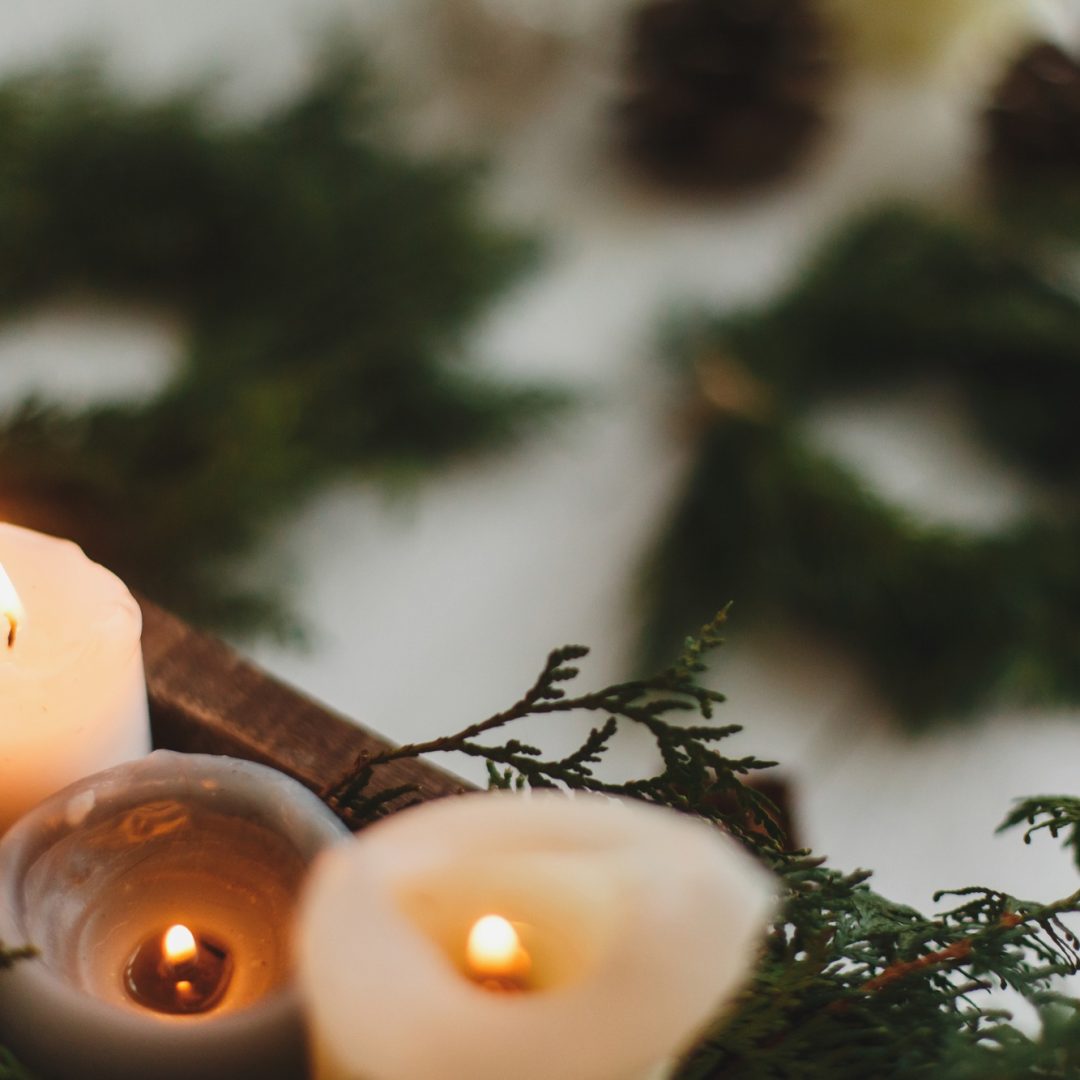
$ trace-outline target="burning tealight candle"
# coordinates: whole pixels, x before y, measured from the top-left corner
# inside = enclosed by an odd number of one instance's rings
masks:
[[[133,1000],[159,1012],[178,1014],[209,1011],[220,1001],[228,986],[232,972],[231,951],[228,946],[209,937],[197,937],[185,924],[174,924],[162,934],[153,934],[141,943],[133,954],[126,970],[125,984]]]
[[[532,964],[530,955],[523,946],[517,930],[509,920],[497,914],[488,914],[476,920],[469,932],[466,945],[466,958],[470,977],[484,988],[502,990],[522,990],[528,988],[528,978]]]
[[[300,985],[309,1016],[315,1072],[322,1080],[538,1080],[634,1080],[661,1075],[749,977],[774,900],[773,879],[732,841],[704,822],[656,807],[607,799],[494,793],[446,799],[396,814],[319,860],[302,906],[298,936]]]
[[[230,1080],[242,1076],[294,1078],[303,1072],[304,1044],[300,1014],[292,984],[291,925],[301,882],[317,851],[349,835],[331,812],[303,786],[266,766],[226,758],[158,751],[144,759],[108,770],[59,792],[26,815],[0,842],[0,941],[37,946],[40,955],[0,974],[0,1040],[44,1077],[92,1076],[99,1080]]]
[[[0,522],[0,777],[0,833],[45,797],[76,780],[150,752],[147,702],[140,645],[141,611],[129,591],[112,573],[89,560],[75,544]]]

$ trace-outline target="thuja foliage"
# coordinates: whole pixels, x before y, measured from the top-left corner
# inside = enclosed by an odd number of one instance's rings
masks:
[[[199,623],[251,626],[278,611],[271,579],[241,590],[233,566],[283,514],[334,480],[351,477],[397,478],[428,469],[458,454],[501,444],[557,399],[551,392],[502,384],[465,366],[468,332],[476,317],[534,258],[534,244],[492,225],[480,211],[476,165],[452,160],[414,160],[385,139],[358,56],[329,55],[311,84],[293,100],[254,120],[226,121],[205,91],[146,102],[115,93],[93,69],[39,75],[0,84],[0,318],[73,296],[170,312],[183,323],[183,352],[165,387],[149,400],[73,410],[38,398],[0,415],[0,515],[72,536],[136,587]]]
[[[1080,1074],[1080,1002],[1061,993],[1060,977],[1078,970],[1080,944],[1062,918],[1080,911],[1080,891],[1050,904],[1027,900],[977,886],[936,895],[941,910],[931,916],[883,897],[871,888],[869,872],[844,873],[806,851],[788,851],[769,802],[750,785],[768,762],[722,753],[723,743],[741,729],[713,724],[713,710],[723,696],[698,682],[707,653],[720,643],[721,616],[688,643],[677,664],[656,677],[573,695],[567,686],[579,674],[572,664],[587,652],[576,645],[552,652],[536,684],[513,706],[449,736],[364,757],[324,794],[335,809],[354,826],[368,823],[385,813],[391,801],[417,797],[418,789],[397,786],[379,793],[379,769],[436,751],[455,751],[487,760],[493,786],[589,791],[639,799],[706,818],[734,834],[778,875],[783,900],[752,983],[680,1066],[677,1079],[865,1080],[872,1076],[904,1080],[1013,1080],[1020,1077],[1073,1078]],[[511,738],[501,742],[491,736],[524,717],[567,715],[582,712],[602,718],[574,753],[549,761],[538,748]],[[624,725],[644,726],[653,736],[661,755],[657,774],[620,783],[598,778],[595,768]],[[1052,821],[1073,829],[1080,819],[1080,800],[1044,797],[1019,805],[1003,827]],[[1035,1007],[1042,1026],[1036,1035],[1024,1033],[988,993],[1006,986]]]
[[[715,746],[741,729],[736,725],[712,725],[714,707],[724,696],[697,683],[703,655],[720,643],[721,615],[691,641],[677,664],[655,677],[615,685],[580,695],[571,695],[562,687],[580,674],[571,663],[588,655],[586,646],[566,646],[552,652],[536,682],[515,705],[455,734],[422,743],[408,744],[373,755],[363,753],[349,773],[324,791],[324,798],[353,828],[366,824],[420,791],[413,786],[395,786],[372,794],[370,789],[380,767],[437,752],[456,752],[485,760],[493,788],[555,788],[631,797],[716,818],[740,835],[757,826],[765,829],[773,845],[782,842],[768,799],[740,782],[739,777],[770,765],[753,757],[732,758],[722,754]],[[523,718],[585,712],[605,717],[575,752],[558,760],[546,759],[540,748],[513,738],[501,744],[478,740]],[[595,771],[623,724],[644,728],[654,740],[664,768],[653,776],[617,783],[602,780]],[[735,813],[727,812],[725,796],[738,795]],[[684,723],[689,713],[704,723]]]
[[[1024,834],[1025,843],[1031,843],[1034,835],[1045,830],[1056,839],[1063,830],[1067,834],[1063,845],[1072,850],[1074,862],[1080,870],[1080,798],[1061,795],[1021,800],[1001,826],[1001,830],[1009,829],[1026,823],[1028,827]]]
[[[828,243],[785,294],[765,307],[685,324],[674,350],[695,374],[706,406],[695,464],[648,571],[649,655],[654,656],[723,597],[757,620],[805,624],[859,656],[900,717],[917,726],[993,702],[1080,703],[1080,640],[1075,613],[1080,601],[1080,506],[1075,497],[1080,474],[1080,431],[1073,412],[1080,397],[1080,298],[1067,286],[1066,264],[1019,233],[897,206],[861,218]],[[1040,510],[988,532],[928,523],[892,503],[808,438],[808,419],[825,403],[853,395],[886,394],[928,382],[950,387],[994,457],[1026,474],[1039,494]]]

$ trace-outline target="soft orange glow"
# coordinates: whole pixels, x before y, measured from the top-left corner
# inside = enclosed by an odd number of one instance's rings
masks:
[[[481,980],[489,978],[506,978],[521,979],[527,974],[531,966],[530,957],[522,946],[519,936],[513,925],[502,916],[491,914],[478,919],[469,932],[466,948],[466,956],[471,974]]]
[[[14,647],[18,626],[25,618],[25,610],[14,586],[2,565],[0,565],[0,620],[6,621],[6,627],[0,624],[0,641],[6,629],[7,648]]]
[[[163,950],[166,961],[173,966],[188,963],[196,958],[198,951],[196,940],[192,932],[185,925],[177,924],[169,928],[165,933],[163,939]]]
[[[144,939],[133,952],[124,970],[123,981],[129,996],[137,1003],[156,1012],[173,1015],[203,1013],[215,1008],[227,992],[233,973],[232,953],[222,941],[201,933],[197,936],[184,924],[173,924],[164,932],[158,931]]]

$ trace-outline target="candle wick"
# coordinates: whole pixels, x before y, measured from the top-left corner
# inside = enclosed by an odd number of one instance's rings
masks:
[[[12,649],[15,643],[18,625],[17,619],[10,613],[4,613],[8,623],[7,648]]]

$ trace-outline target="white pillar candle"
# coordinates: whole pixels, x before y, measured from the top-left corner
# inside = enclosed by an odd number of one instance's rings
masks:
[[[291,1080],[303,1074],[305,1052],[300,1010],[292,983],[292,922],[300,887],[309,863],[322,848],[348,838],[347,830],[318,798],[296,781],[265,766],[225,757],[158,752],[83,780],[46,800],[20,820],[0,842],[0,939],[10,946],[35,945],[40,955],[0,972],[0,1041],[42,1077],[105,1080],[230,1080],[242,1077]]]
[[[90,561],[75,544],[0,522],[0,712],[0,833],[45,797],[76,780],[150,752],[147,700],[140,645],[141,609],[121,581],[108,570]]]
[[[636,1080],[661,1074],[749,978],[774,901],[774,880],[731,840],[699,819],[639,803],[575,797],[491,793],[444,799],[393,816],[317,862],[301,911],[298,934],[300,986],[308,1013],[315,1073],[324,1080]]]

